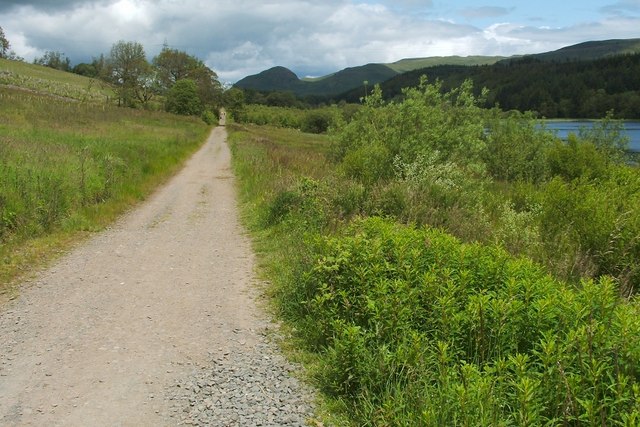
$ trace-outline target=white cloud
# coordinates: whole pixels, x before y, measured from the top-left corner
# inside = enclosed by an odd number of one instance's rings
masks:
[[[17,54],[31,60],[49,50],[63,51],[73,62],[88,61],[102,53],[107,54],[117,40],[137,41],[143,44],[150,59],[158,53],[165,41],[171,46],[185,51],[202,59],[219,74],[222,80],[233,81],[276,65],[283,65],[302,75],[322,75],[347,67],[373,62],[390,62],[409,57],[455,55],[507,55],[545,51],[588,40],[637,37],[640,18],[611,15],[600,22],[576,24],[553,29],[544,21],[539,22],[540,27],[515,25],[509,22],[492,24],[482,28],[429,17],[420,11],[438,8],[432,1],[409,0],[401,1],[328,0],[321,2],[309,0],[238,0],[230,1],[180,0],[157,0],[35,1],[4,1],[0,7],[0,22]],[[507,13],[510,9],[481,7],[467,11],[485,16]],[[627,0],[616,4],[616,10],[623,6],[637,5],[639,0]]]

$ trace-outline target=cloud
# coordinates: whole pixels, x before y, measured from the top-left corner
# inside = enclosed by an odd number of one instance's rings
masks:
[[[605,6],[600,9],[601,12],[610,15],[626,16],[632,14],[640,14],[640,0],[624,0],[616,3]]]
[[[584,23],[568,27],[545,27],[523,26],[508,24],[495,24],[485,30],[485,38],[490,41],[494,41],[506,51],[515,51],[523,54],[544,52],[558,49],[567,46],[591,40],[603,40],[615,38],[636,38],[640,27],[640,18],[626,17],[612,17],[601,21]]]
[[[3,0],[0,4],[0,12],[5,12],[12,9],[22,8],[27,9],[29,8],[34,9],[51,12],[56,11],[60,11],[72,9],[78,5],[85,3],[91,3],[86,0],[25,0],[27,1],[19,0]],[[102,0],[95,0],[96,2]]]
[[[600,22],[574,25],[554,29],[542,28],[545,22],[536,22],[536,26],[519,26],[505,21],[512,9],[492,7],[466,9],[467,16],[502,19],[504,23],[488,22],[485,27],[456,23],[446,16],[461,16],[448,6],[444,14],[433,1],[407,0],[328,0],[321,2],[310,0],[130,0],[57,1],[31,0],[24,1],[1,0],[0,23],[17,54],[31,60],[49,50],[62,51],[75,63],[88,61],[101,54],[108,54],[112,45],[119,40],[140,42],[145,48],[149,60],[159,52],[164,43],[198,57],[218,73],[222,80],[232,82],[276,65],[284,65],[300,75],[323,75],[348,67],[374,62],[390,62],[409,57],[456,55],[505,55],[540,52],[592,39],[637,37],[638,19],[611,15]]]

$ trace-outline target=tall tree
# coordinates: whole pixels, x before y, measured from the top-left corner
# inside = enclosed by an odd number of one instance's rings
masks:
[[[140,43],[120,41],[113,45],[107,63],[107,74],[106,78],[117,87],[118,96],[120,105],[133,106],[136,104],[136,100],[146,103],[151,97],[151,89],[154,79],[152,67],[146,59],[144,48]]]
[[[9,55],[10,44],[7,38],[6,37],[2,27],[0,27],[0,58],[5,58]]]

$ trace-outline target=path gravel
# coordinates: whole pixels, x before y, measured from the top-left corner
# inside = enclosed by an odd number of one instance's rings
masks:
[[[258,426],[301,426],[312,416],[312,393],[290,375],[296,368],[285,361],[268,337],[278,330],[258,308],[254,262],[250,244],[238,222],[234,185],[224,127],[215,128],[206,144],[187,163],[184,169],[155,195],[108,230],[97,235],[24,286],[20,297],[0,308],[0,425],[69,426],[161,426],[165,425]]]

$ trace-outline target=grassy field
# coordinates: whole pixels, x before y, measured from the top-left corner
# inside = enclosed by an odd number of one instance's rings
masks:
[[[10,86],[0,87],[0,294],[11,295],[15,290],[12,285],[17,277],[30,273],[88,232],[101,229],[134,204],[143,199],[156,187],[174,173],[184,159],[202,144],[210,128],[200,120],[161,113],[113,107],[103,102],[106,93],[89,79],[28,64],[16,64],[3,60],[0,69],[3,84],[9,79]],[[96,102],[77,102],[82,99]]]
[[[113,92],[109,85],[102,81],[33,64],[17,61],[12,61],[0,58],[0,85],[8,85],[26,90],[87,102],[101,102],[106,103],[114,97]]]

